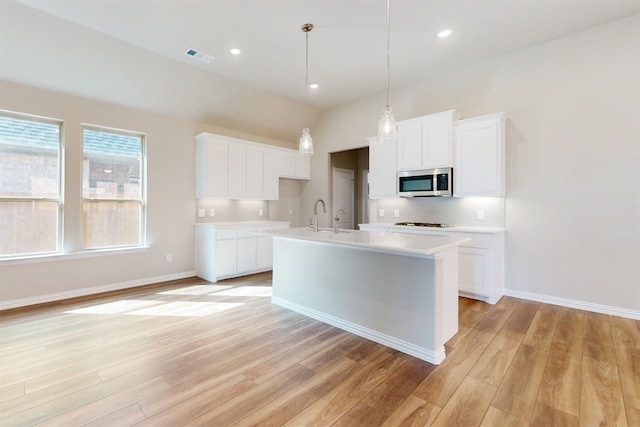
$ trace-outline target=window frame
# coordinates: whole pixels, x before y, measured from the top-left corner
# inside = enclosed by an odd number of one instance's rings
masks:
[[[84,131],[86,130],[140,138],[140,178],[141,182],[140,189],[140,199],[124,198],[110,198],[88,197],[84,197],[84,189],[81,189],[81,199],[80,208],[82,212],[80,217],[81,238],[79,244],[82,253],[92,252],[121,251],[139,248],[147,248],[147,149],[147,133],[85,123],[81,123],[81,141],[82,163],[85,159],[85,152]],[[84,248],[85,231],[84,208],[86,202],[91,203],[96,203],[105,202],[116,203],[139,202],[140,206],[139,233],[139,242],[135,244]],[[84,183],[84,172],[81,179]]]
[[[4,255],[0,254],[0,261],[19,259],[44,257],[61,255],[63,253],[64,245],[64,214],[65,184],[64,180],[65,174],[65,120],[48,117],[0,109],[0,116],[21,120],[37,122],[58,126],[58,138],[57,161],[56,165],[57,169],[58,198],[46,197],[4,196],[0,195],[0,202],[53,202],[57,203],[57,216],[56,237],[55,241],[56,247],[53,251],[26,252],[9,254]]]

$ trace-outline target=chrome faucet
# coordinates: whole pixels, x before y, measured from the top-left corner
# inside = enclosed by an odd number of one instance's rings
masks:
[[[342,209],[339,209],[334,220],[335,220],[334,225],[334,233],[337,234],[339,233],[338,226],[339,220],[340,222],[340,217],[339,217],[341,213],[343,214],[347,213]]]
[[[313,217],[313,222],[312,227],[314,232],[318,231],[317,207],[318,203],[321,203],[325,214],[327,210],[325,203],[322,199],[317,199],[315,202],[314,206]]]

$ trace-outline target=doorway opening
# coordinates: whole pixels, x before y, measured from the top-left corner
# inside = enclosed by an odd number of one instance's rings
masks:
[[[358,223],[369,223],[369,199],[367,178],[369,167],[369,147],[330,153],[332,200],[332,225],[334,225],[335,218],[339,218],[338,223],[338,228],[358,229]]]

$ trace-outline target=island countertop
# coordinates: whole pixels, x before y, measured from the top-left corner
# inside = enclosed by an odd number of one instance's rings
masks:
[[[457,246],[470,239],[450,236],[430,235],[422,235],[402,233],[392,233],[373,231],[347,230],[341,230],[336,234],[333,229],[325,229],[315,232],[306,227],[267,231],[263,233],[274,237],[304,240],[330,244],[349,246],[367,250],[408,256],[434,258],[439,253],[451,247]]]

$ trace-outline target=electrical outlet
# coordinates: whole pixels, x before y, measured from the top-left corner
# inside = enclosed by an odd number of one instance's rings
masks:
[[[172,255],[171,253],[167,253],[166,256],[166,261],[168,262],[172,262]]]
[[[215,215],[215,210],[216,209],[212,208],[210,209],[210,213],[209,213],[211,217],[214,217]]]
[[[484,221],[485,219],[485,214],[484,210],[477,210],[477,214],[476,216],[478,221]]]
[[[379,217],[384,217],[385,213],[384,209],[379,209]]]
[[[198,217],[203,218],[201,217],[205,217],[205,209],[198,209]]]
[[[400,214],[399,209],[395,209],[394,212],[394,216],[395,218],[399,218],[400,216]]]
[[[293,215],[293,210],[291,207],[288,212],[289,212],[289,215]]]

